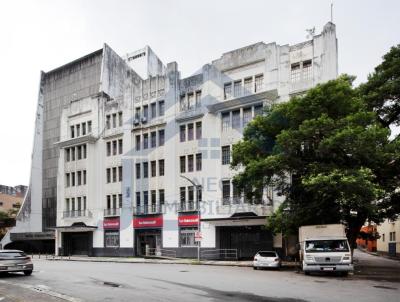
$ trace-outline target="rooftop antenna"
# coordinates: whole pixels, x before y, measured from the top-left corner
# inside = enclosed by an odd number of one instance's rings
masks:
[[[333,2],[331,2],[330,11],[331,15],[330,22],[333,23]]]
[[[315,35],[315,26],[313,28],[307,29],[306,30],[307,34],[306,38],[309,39],[313,39],[313,38]]]

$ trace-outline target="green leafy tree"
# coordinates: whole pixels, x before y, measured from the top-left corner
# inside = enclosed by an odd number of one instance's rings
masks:
[[[375,71],[369,75],[368,80],[365,84],[360,85],[360,89],[368,108],[378,113],[377,117],[379,121],[385,128],[394,125],[400,125],[400,43],[399,45],[392,47],[390,51],[383,56],[383,62],[375,68]]]
[[[345,75],[309,90],[306,95],[294,97],[288,102],[276,105],[266,111],[264,115],[256,117],[245,129],[243,140],[233,146],[233,157],[231,166],[239,172],[234,179],[234,184],[249,196],[255,195],[267,186],[272,186],[281,194],[285,196],[285,201],[267,221],[268,226],[273,232],[297,233],[299,225],[342,223],[347,224],[347,234],[353,248],[362,225],[368,220],[377,222],[390,213],[391,203],[382,201],[399,181],[392,178],[390,186],[386,183],[390,177],[400,172],[398,168],[394,168],[391,163],[399,157],[399,142],[389,140],[390,130],[377,121],[377,113],[368,110],[358,90],[352,87],[353,77]]]

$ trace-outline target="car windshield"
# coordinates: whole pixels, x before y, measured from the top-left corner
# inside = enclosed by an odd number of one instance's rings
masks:
[[[25,257],[26,255],[22,252],[0,252],[0,258],[10,258],[21,257]]]
[[[348,252],[349,248],[346,240],[314,240],[310,241],[306,241],[306,245],[305,248],[306,252]]]
[[[258,254],[263,257],[277,257],[276,253],[274,252],[259,252]]]

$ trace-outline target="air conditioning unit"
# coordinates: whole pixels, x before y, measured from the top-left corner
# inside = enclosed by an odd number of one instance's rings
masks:
[[[136,125],[139,125],[140,123],[140,122],[139,118],[135,118],[133,122],[135,126]]]
[[[142,117],[141,120],[142,123],[147,123],[147,118],[146,117]]]

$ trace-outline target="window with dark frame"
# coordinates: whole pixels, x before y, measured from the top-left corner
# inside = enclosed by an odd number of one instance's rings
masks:
[[[151,177],[156,177],[156,161],[151,161]]]
[[[186,125],[181,125],[180,128],[180,142],[185,142],[186,138]]]
[[[164,116],[165,112],[165,103],[164,101],[160,101],[158,102],[159,112],[159,116]]]
[[[196,122],[196,138],[197,140],[202,139],[202,122],[200,121],[198,122]]]
[[[155,131],[154,131],[150,133],[151,139],[150,138],[151,142],[151,148],[155,148],[156,146],[157,140],[157,136]]]
[[[222,165],[229,165],[230,163],[230,146],[223,146],[221,147],[222,151],[221,153],[222,157]]]
[[[164,146],[165,142],[165,130],[163,129],[161,130],[159,130],[158,133],[159,146]]]
[[[201,153],[197,153],[196,156],[196,171],[201,171],[202,169],[202,155]]]
[[[155,102],[151,104],[151,118],[154,119],[157,117],[157,105]]]
[[[224,99],[228,99],[232,97],[232,83],[225,83],[224,86]]]
[[[148,178],[148,162],[144,162],[143,165],[143,178]]]
[[[123,114],[124,113],[120,112],[118,114],[119,127],[122,127],[123,125]]]
[[[264,80],[264,75],[262,74],[260,75],[255,76],[255,92],[258,92],[263,90],[264,82],[263,84]]]
[[[118,141],[118,154],[122,154],[123,152],[123,141],[124,140],[120,139]]]
[[[189,123],[187,126],[188,130],[188,141],[190,141],[194,139],[194,127],[193,123]]]
[[[141,137],[140,135],[136,135],[136,144],[135,142],[136,147],[136,151],[139,151],[141,148]]]
[[[188,155],[188,172],[193,172],[194,168],[194,156],[192,155]]]
[[[161,206],[164,205],[165,201],[165,194],[164,189],[160,189],[159,192],[159,203]]]
[[[162,159],[158,161],[159,167],[159,176],[164,176],[165,170],[164,163],[164,159]]]
[[[180,171],[181,173],[185,173],[186,171],[186,157],[184,156],[180,156]]]
[[[223,205],[226,205],[230,204],[230,180],[223,180],[222,183],[222,199]]]
[[[140,179],[141,178],[141,174],[140,163],[136,163],[136,179]]]

